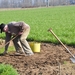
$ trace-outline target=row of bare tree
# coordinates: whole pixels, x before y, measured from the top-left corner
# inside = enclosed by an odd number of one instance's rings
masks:
[[[21,8],[28,7],[38,7],[47,6],[51,6],[64,5],[68,5],[75,4],[75,0],[0,0],[0,8],[14,8],[23,7]]]

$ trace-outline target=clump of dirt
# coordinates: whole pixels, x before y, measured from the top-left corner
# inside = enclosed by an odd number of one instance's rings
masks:
[[[37,53],[33,53],[35,54],[31,56],[18,56],[12,55],[14,56],[8,55],[11,53],[8,53],[8,54],[4,56],[0,56],[0,63],[3,63],[13,65],[13,67],[17,70],[20,75],[75,75],[75,66],[70,60],[71,55],[61,46],[63,45],[57,45],[50,43],[41,43],[41,52]],[[67,46],[72,53],[75,54],[74,47],[70,46]]]

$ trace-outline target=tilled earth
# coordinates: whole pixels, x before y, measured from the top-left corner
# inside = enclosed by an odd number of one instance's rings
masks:
[[[50,43],[41,43],[41,49],[40,53],[34,53],[34,55],[30,56],[25,56],[21,55],[23,56],[8,55],[11,53],[8,53],[8,54],[4,56],[0,56],[0,63],[10,64],[11,65],[17,70],[20,75],[75,75],[75,64],[70,61],[70,59],[71,55],[64,49],[62,45],[57,45]],[[75,54],[75,48],[71,46],[67,46],[68,49],[74,54]]]

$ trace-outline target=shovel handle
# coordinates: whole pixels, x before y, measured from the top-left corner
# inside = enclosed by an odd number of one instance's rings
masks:
[[[61,41],[52,30],[52,29],[47,30],[50,31],[58,41],[62,44],[65,49],[66,47],[65,46]]]
[[[75,58],[75,57],[70,51],[61,41],[52,30],[51,28],[47,31],[50,31],[54,36],[61,44],[71,55]]]
[[[17,35],[14,37],[3,46],[5,46],[9,43],[11,43],[9,42],[13,40],[19,35]],[[1,46],[0,48],[2,48]]]
[[[19,35],[17,35],[14,37],[9,41],[5,44],[5,46],[9,43],[11,43],[9,42],[13,40]]]

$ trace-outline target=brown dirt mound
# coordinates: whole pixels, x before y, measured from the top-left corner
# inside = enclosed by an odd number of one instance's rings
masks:
[[[8,54],[4,56],[0,56],[0,63],[10,64],[14,66],[13,67],[17,70],[20,75],[75,75],[75,66],[70,60],[71,55],[60,45],[57,45],[49,43],[41,43],[41,52],[39,53],[34,53],[34,55],[32,56],[14,56],[16,55],[11,56]],[[72,53],[75,54],[74,47],[67,46]]]

